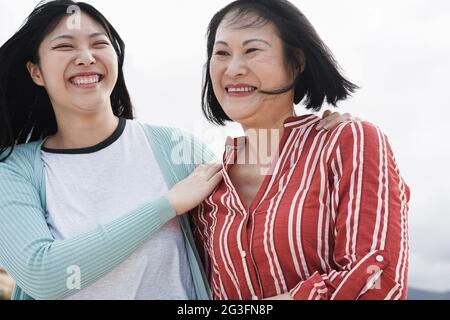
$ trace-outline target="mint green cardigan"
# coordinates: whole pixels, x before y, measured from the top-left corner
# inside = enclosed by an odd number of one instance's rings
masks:
[[[0,162],[0,263],[17,283],[12,298],[16,300],[45,299],[63,299],[77,292],[68,289],[67,280],[70,276],[67,267],[76,265],[81,272],[81,289],[88,287],[111,271],[125,260],[155,232],[171,219],[176,217],[175,210],[164,196],[153,200],[127,213],[123,217],[108,224],[100,225],[93,231],[74,238],[61,241],[53,239],[46,222],[46,200],[44,168],[40,155],[40,151],[44,140],[16,146],[13,153],[6,161]],[[189,175],[195,168],[197,164],[209,162],[215,158],[213,153],[202,143],[190,134],[175,128],[158,127],[141,123],[169,188]],[[210,299],[210,292],[194,241],[188,216],[178,217],[183,231],[185,243],[197,299],[204,300]],[[175,151],[178,157],[171,157]],[[180,155],[184,161],[179,161]]]

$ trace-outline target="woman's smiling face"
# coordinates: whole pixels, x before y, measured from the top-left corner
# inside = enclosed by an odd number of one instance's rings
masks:
[[[27,66],[35,83],[45,87],[56,113],[61,112],[78,112],[89,113],[102,111],[106,108],[111,108],[110,97],[117,81],[118,75],[118,57],[104,28],[88,15],[81,13],[79,22],[79,28],[73,28],[70,19],[74,18],[69,15],[61,20],[50,34],[46,35],[39,48],[39,61],[37,65],[30,63]]]
[[[230,23],[229,18],[225,17],[217,30],[216,39],[210,64],[210,74],[215,95],[225,113],[233,120],[245,125],[251,125],[266,124],[269,119],[279,118],[279,114],[290,114],[293,110],[293,90],[285,94],[272,96],[258,92],[260,91],[273,91],[290,86],[294,80],[294,75],[286,63],[283,44],[273,23],[267,23],[259,26],[240,28],[249,21],[241,21]],[[246,16],[243,20],[256,18],[252,16]]]

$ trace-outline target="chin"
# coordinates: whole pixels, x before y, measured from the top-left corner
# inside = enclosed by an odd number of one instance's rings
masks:
[[[231,107],[229,106],[223,109],[229,118],[236,122],[241,122],[251,118],[258,112],[258,108],[256,107],[249,107],[248,105],[242,104],[235,104]]]
[[[93,113],[98,112],[103,110],[102,106],[104,106],[105,105],[103,101],[101,103],[100,101],[97,103],[79,103],[74,104],[75,108],[76,109],[82,112]]]

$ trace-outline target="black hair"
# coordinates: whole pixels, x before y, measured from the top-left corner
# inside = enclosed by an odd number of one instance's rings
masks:
[[[307,109],[320,110],[326,98],[327,102],[337,108],[337,101],[344,100],[359,87],[346,79],[340,72],[340,68],[329,49],[321,39],[312,25],[298,8],[286,0],[236,0],[215,14],[209,25],[207,35],[207,62],[205,66],[202,95],[202,107],[205,117],[213,124],[222,125],[231,120],[223,110],[215,96],[210,75],[210,63],[212,56],[218,28],[225,17],[230,17],[230,24],[241,24],[241,29],[261,26],[268,23],[273,23],[279,34],[284,46],[285,62],[295,70],[300,68],[298,57],[299,50],[303,51],[306,62],[304,71],[297,76],[290,86],[269,92],[260,91],[265,94],[276,95],[288,92],[294,89],[294,104],[299,104],[306,97],[305,105]],[[251,15],[256,17],[242,24],[242,19],[248,19]]]
[[[45,88],[39,86],[34,83],[26,66],[29,61],[35,64],[39,64],[39,57],[38,50],[43,39],[54,29],[64,16],[74,13],[71,8],[76,8],[88,15],[104,28],[118,57],[118,79],[111,95],[111,103],[114,115],[128,119],[133,119],[133,109],[128,90],[124,79],[123,68],[125,52],[125,45],[118,33],[103,15],[92,6],[86,3],[67,0],[41,1],[28,17],[22,26],[5,44],[0,47],[0,156],[5,151],[10,148],[9,154],[0,161],[6,160],[12,153],[16,145],[40,140],[57,132],[57,124],[55,114],[49,97]]]

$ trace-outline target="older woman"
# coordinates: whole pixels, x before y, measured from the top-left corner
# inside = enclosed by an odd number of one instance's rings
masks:
[[[342,76],[332,55],[307,19],[295,6],[284,0],[237,0],[218,12],[211,21],[208,36],[208,61],[203,94],[205,114],[211,122],[222,125],[231,120],[241,124],[246,134],[243,138],[229,139],[223,160],[224,179],[215,190],[197,209],[193,216],[196,238],[215,299],[406,299],[408,255],[407,217],[409,189],[401,177],[387,138],[375,125],[360,121],[343,123],[331,131],[315,130],[320,119],[314,115],[296,116],[294,106],[304,100],[308,109],[320,110],[325,100],[332,105],[347,98],[357,87]],[[267,156],[266,148],[277,151]]]

